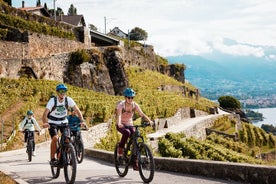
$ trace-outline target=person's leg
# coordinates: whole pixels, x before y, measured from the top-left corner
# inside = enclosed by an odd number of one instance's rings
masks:
[[[125,144],[126,143],[128,138],[129,138],[131,134],[131,130],[126,128],[118,128],[117,126],[117,130],[122,134],[121,142],[120,140],[119,146],[120,148],[124,148]]]
[[[58,131],[56,126],[54,126],[50,125],[49,132],[49,133],[51,137],[51,144],[50,155],[51,161],[55,160],[55,155],[57,148],[57,144],[58,138],[57,131]]]

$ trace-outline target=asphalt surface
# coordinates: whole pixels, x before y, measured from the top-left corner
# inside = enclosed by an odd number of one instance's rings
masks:
[[[64,175],[62,169],[59,178],[55,179],[52,178],[51,173],[49,162],[49,143],[44,143],[37,146],[37,156],[33,157],[33,161],[28,163],[26,151],[23,149],[13,151],[3,152],[0,153],[0,170],[5,173],[9,175],[13,178],[20,184],[24,184],[28,183],[32,184],[43,183],[53,183],[57,184],[61,183],[65,183]],[[133,171],[131,168],[126,176],[122,178],[117,175],[114,165],[111,163],[91,158],[85,156],[85,157],[82,163],[78,164],[76,182],[74,183],[81,184],[87,184],[92,183],[97,184],[118,183],[123,184],[128,183],[135,184],[139,183],[143,183],[139,175],[139,171]],[[238,183],[236,182],[226,181],[217,179],[201,177],[202,176],[189,175],[171,172],[166,172],[156,171],[152,183],[159,184],[166,184],[170,183],[179,184],[215,184]]]

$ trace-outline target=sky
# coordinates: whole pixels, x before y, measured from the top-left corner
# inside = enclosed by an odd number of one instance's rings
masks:
[[[83,14],[87,25],[92,24],[96,26],[100,32],[108,32],[116,26],[126,33],[136,27],[143,28],[148,34],[148,38],[144,43],[153,45],[155,52],[159,55],[164,57],[182,55],[202,55],[211,54],[217,51],[225,54],[237,56],[252,56],[260,58],[266,58],[276,61],[276,53],[265,53],[265,48],[274,48],[276,51],[276,0],[160,0],[156,1],[150,0],[55,0],[55,6],[63,9],[66,15],[71,4],[77,9],[77,14]],[[31,7],[36,5],[36,0],[25,0],[25,7]],[[47,3],[48,8],[53,8],[53,0],[41,0],[41,4]],[[21,0],[12,0],[13,7],[21,7]]]

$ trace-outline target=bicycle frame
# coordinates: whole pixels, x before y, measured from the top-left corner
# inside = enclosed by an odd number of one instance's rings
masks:
[[[62,133],[61,137],[58,138],[57,148],[56,153],[58,161],[57,165],[51,165],[51,170],[53,178],[57,178],[59,176],[61,167],[62,168],[64,168],[64,174],[66,182],[67,183],[74,183],[75,181],[77,169],[76,163],[77,164],[74,146],[72,144],[70,140],[70,135],[69,128],[67,124],[61,124],[62,130],[61,134]]]

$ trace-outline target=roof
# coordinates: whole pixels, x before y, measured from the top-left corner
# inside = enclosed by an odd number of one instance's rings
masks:
[[[83,15],[61,15],[56,17],[56,21],[64,22],[70,24],[74,26],[86,26],[85,21]]]
[[[90,29],[91,41],[91,42],[95,44],[95,46],[106,46],[117,45],[119,44],[119,40],[116,39],[101,33],[97,31],[91,30]]]
[[[35,7],[29,7],[19,8],[17,9],[24,10],[31,13],[40,12],[41,14],[42,15],[46,17],[50,17],[50,15],[48,11],[43,7],[42,6],[39,6]]]

